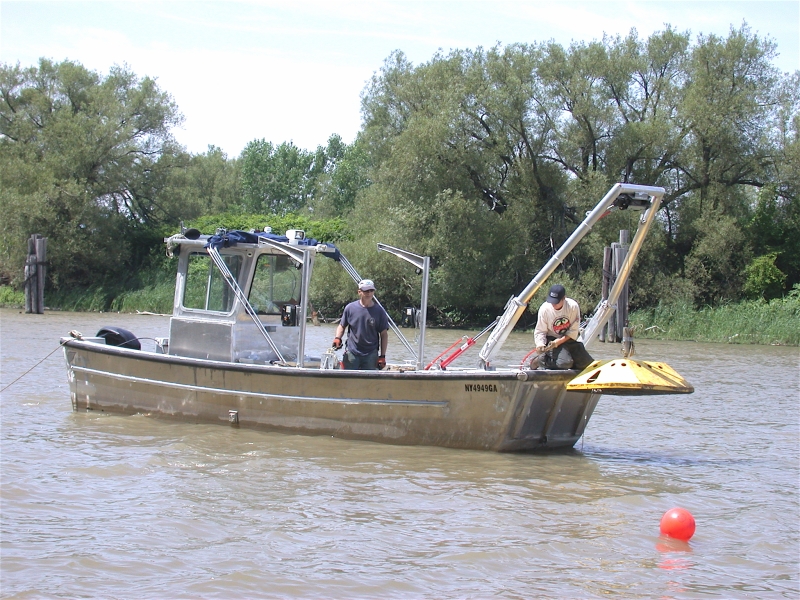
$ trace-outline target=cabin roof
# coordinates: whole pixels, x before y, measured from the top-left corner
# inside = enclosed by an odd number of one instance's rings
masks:
[[[239,245],[258,247],[262,239],[301,247],[317,247],[317,252],[337,261],[340,261],[341,253],[334,244],[320,242],[316,239],[303,237],[290,239],[290,237],[269,232],[250,232],[238,230],[226,231],[222,230],[213,235],[203,235],[188,237],[181,234],[164,239],[168,246],[180,243],[190,243],[194,245],[200,245],[205,248],[211,247],[218,250]]]

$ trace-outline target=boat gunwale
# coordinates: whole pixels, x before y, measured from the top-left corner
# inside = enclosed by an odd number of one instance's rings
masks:
[[[330,369],[321,369],[314,367],[303,367],[257,364],[237,363],[172,355],[105,345],[94,342],[69,338],[62,338],[61,343],[63,347],[90,351],[99,354],[109,355],[160,363],[173,364],[191,367],[210,368],[228,371],[246,372],[297,377],[343,377],[363,379],[476,380],[510,380],[526,382],[540,381],[547,382],[573,379],[578,372],[574,369],[557,370],[516,370],[509,368],[498,370],[487,370],[477,367],[472,370],[377,371]]]

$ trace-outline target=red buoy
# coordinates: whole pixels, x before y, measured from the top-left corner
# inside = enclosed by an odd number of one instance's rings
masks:
[[[691,513],[685,509],[677,507],[671,509],[664,514],[660,523],[660,530],[663,535],[683,541],[688,541],[694,535],[696,527],[695,521]]]

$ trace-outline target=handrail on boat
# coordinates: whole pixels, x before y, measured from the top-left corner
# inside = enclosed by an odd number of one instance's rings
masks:
[[[435,366],[442,370],[444,370],[454,361],[475,344],[477,340],[490,330],[498,322],[499,316],[497,319],[473,337],[463,336],[442,352],[425,367],[425,370],[430,370]],[[462,345],[445,358],[446,354],[458,346],[460,344]]]
[[[305,359],[305,343],[307,322],[308,306],[310,302],[308,298],[308,292],[310,285],[310,280],[314,262],[315,252],[326,245],[308,246],[293,246],[289,244],[266,238],[259,238],[259,246],[268,246],[277,249],[302,265],[302,286],[303,300],[300,306],[300,313],[299,317],[300,331],[297,358],[297,367],[303,367]]]
[[[223,260],[217,249],[209,245],[206,249],[228,285],[242,305],[278,358],[280,364],[284,365],[288,364],[269,334],[264,327],[243,291]],[[301,249],[285,243],[270,239],[259,239],[258,244],[270,246],[289,256],[303,265],[304,287],[307,291],[313,263],[313,255],[310,249]],[[414,357],[416,363],[420,362],[421,358],[402,333],[387,312],[390,327],[404,345]],[[306,301],[301,304],[300,326],[301,328],[298,366],[303,366],[303,360],[305,331]],[[339,253],[337,260],[356,282],[362,279],[360,275],[343,254]],[[378,299],[374,298],[375,302],[380,305]],[[417,363],[417,369],[421,368]]]
[[[418,356],[415,354],[417,370],[422,370],[424,363],[425,338],[427,323],[427,304],[429,280],[430,261],[430,257],[418,255],[386,244],[378,243],[377,246],[378,250],[387,252],[404,260],[413,265],[422,276],[421,297],[421,304],[420,331],[418,339],[418,347],[419,351]]]

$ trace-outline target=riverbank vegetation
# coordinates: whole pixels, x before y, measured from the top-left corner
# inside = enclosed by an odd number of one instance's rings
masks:
[[[800,285],[785,297],[771,300],[746,300],[739,303],[697,309],[688,303],[679,303],[638,310],[631,314],[629,322],[634,331],[634,338],[673,340],[720,343],[800,346]],[[101,311],[131,313],[142,312],[158,314],[171,314],[174,291],[174,272],[163,280],[141,288],[122,292],[114,296],[109,306],[107,291],[99,288],[72,295],[59,295],[55,304],[62,310],[81,311]],[[0,286],[0,307],[23,308],[24,295],[9,286]],[[466,328],[472,324],[458,323]],[[338,317],[338,313],[331,313],[332,318]]]
[[[786,297],[766,301],[762,299],[745,301],[735,304],[728,304],[715,307],[708,306],[697,309],[689,304],[660,305],[652,309],[642,309],[631,314],[629,320],[636,338],[641,338],[748,344],[785,345],[800,346],[800,286],[796,286]]]
[[[374,249],[378,241],[432,257],[429,303],[432,324],[455,326],[489,322],[550,257],[615,181],[663,186],[667,191],[657,224],[645,244],[631,282],[631,308],[646,334],[700,339],[700,330],[718,330],[715,341],[755,340],[754,321],[765,331],[773,310],[790,313],[800,271],[800,73],[779,73],[771,63],[777,47],[744,25],[723,37],[682,33],[669,27],[644,39],[635,34],[562,46],[550,42],[453,50],[415,66],[400,52],[392,53],[368,83],[362,95],[362,129],[351,144],[332,133],[326,145],[308,151],[290,143],[253,139],[236,158],[211,145],[206,153],[190,154],[176,143],[171,132],[182,120],[178,105],[151,79],[117,66],[105,76],[68,61],[41,60],[37,66],[0,65],[0,281],[0,302],[20,293],[27,236],[37,232],[48,238],[46,304],[63,309],[171,311],[174,265],[163,255],[163,238],[191,226],[212,234],[218,229],[305,229],[308,236],[335,243],[361,273],[376,280],[382,303],[396,313],[418,302],[420,280],[406,264]],[[603,246],[617,240],[621,229],[635,230],[639,213],[621,210],[600,221],[586,240],[553,275],[587,311],[599,301]],[[352,296],[352,282],[330,261],[319,261],[310,300],[321,313],[334,315]],[[797,319],[785,322],[788,338],[765,333],[758,343],[797,343]],[[531,326],[535,316],[528,312],[520,326]]]

